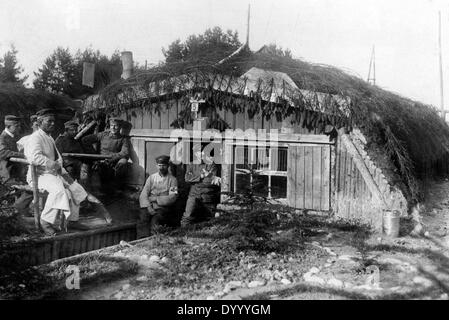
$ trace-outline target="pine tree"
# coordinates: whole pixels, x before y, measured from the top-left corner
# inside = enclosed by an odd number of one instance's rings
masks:
[[[24,84],[28,77],[27,75],[22,77],[20,76],[24,69],[18,64],[17,57],[18,52],[14,45],[11,45],[11,48],[3,56],[0,60],[0,83],[16,83],[22,85]]]

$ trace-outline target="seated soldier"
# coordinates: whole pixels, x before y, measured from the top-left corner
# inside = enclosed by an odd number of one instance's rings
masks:
[[[109,159],[98,161],[94,164],[93,169],[99,173],[100,178],[103,189],[110,191],[114,191],[123,187],[123,181],[125,181],[128,160],[130,155],[130,143],[129,139],[120,133],[121,119],[116,118],[112,118],[109,120],[110,124],[110,130],[94,134],[88,135],[82,139],[82,143],[85,150],[89,152],[92,148],[93,144],[98,143],[100,144],[100,154],[113,156]]]
[[[201,151],[201,144],[195,144],[193,148],[194,156],[198,162],[199,161],[206,160],[207,163],[191,164],[187,164],[186,167],[185,182],[190,184],[190,188],[184,213],[180,223],[183,227],[198,222],[204,221],[214,217],[216,207],[219,201],[219,197],[221,178],[217,177],[218,171],[218,166],[214,163],[212,158],[207,157],[207,159]]]
[[[60,153],[85,153],[82,145],[80,141],[74,139],[77,133],[78,127],[78,123],[74,121],[69,121],[64,124],[65,128],[65,133],[58,136],[55,143]],[[80,174],[83,162],[76,158],[72,157],[63,157],[63,166],[67,171],[73,179],[80,180]]]
[[[41,213],[41,225],[44,231],[48,235],[55,235],[57,228],[57,222],[60,222],[61,214],[64,218],[62,220],[73,225],[77,225],[79,214],[80,203],[86,199],[88,195],[85,190],[68,175],[66,170],[62,166],[62,158],[51,135],[55,127],[55,115],[53,110],[49,109],[44,109],[37,112],[39,129],[30,135],[25,145],[24,153],[28,161],[37,165],[37,178],[38,188],[48,192],[48,196],[44,207]],[[27,177],[27,182],[32,185],[31,165],[29,167]]]
[[[5,118],[5,129],[0,135],[0,179],[3,184],[9,185],[26,184],[26,172],[27,168],[26,165],[9,161],[11,157],[21,158],[25,157],[23,153],[18,151],[17,145],[18,137],[21,127],[20,122],[20,118],[12,115],[7,115]],[[19,212],[25,214],[28,207],[32,200],[33,196],[25,192],[21,192],[19,197],[17,197],[14,206]]]
[[[158,156],[156,160],[158,168],[158,172],[149,176],[139,197],[139,202],[141,210],[140,219],[140,224],[143,224],[149,221],[150,225],[150,232],[154,233],[157,226],[162,224],[170,226],[174,226],[178,223],[176,214],[174,211],[174,205],[178,196],[177,181],[175,177],[169,173],[169,156]]]

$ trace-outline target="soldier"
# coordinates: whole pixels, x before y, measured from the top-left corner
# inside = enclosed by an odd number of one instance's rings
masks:
[[[78,127],[78,123],[74,121],[69,121],[64,124],[65,128],[65,133],[58,136],[55,143],[60,153],[85,153],[82,145],[80,141],[74,139],[77,133]],[[80,176],[81,169],[83,162],[73,157],[63,157],[63,165],[72,178],[79,180]]]
[[[156,162],[158,167],[158,172],[149,176],[139,197],[139,202],[141,210],[140,219],[140,225],[150,222],[150,229],[151,233],[154,233],[157,226],[163,224],[171,226],[175,226],[177,222],[174,210],[174,205],[178,196],[177,181],[175,177],[169,173],[169,156],[162,155],[156,158]]]
[[[185,182],[190,184],[190,188],[184,213],[181,222],[181,226],[186,226],[196,222],[199,222],[207,220],[213,217],[215,212],[216,207],[219,201],[219,186],[222,180],[217,176],[219,167],[214,163],[212,158],[205,159],[203,152],[201,152],[201,144],[195,144],[193,149],[195,158],[200,161],[203,159],[208,163],[192,164],[187,164],[186,167]]]
[[[121,119],[115,118],[109,118],[110,130],[86,136],[82,140],[83,147],[87,150],[92,150],[92,146],[95,142],[100,144],[100,154],[111,155],[111,158],[101,161],[97,161],[92,168],[99,173],[102,187],[108,191],[114,191],[118,188],[121,189],[126,176],[127,164],[130,154],[130,143],[129,138],[124,136],[120,133],[121,125]]]
[[[8,184],[16,184],[20,181],[25,182],[25,173],[26,168],[21,164],[9,162],[9,159],[13,157],[20,158],[24,158],[24,154],[18,151],[17,144],[19,134],[21,129],[20,122],[20,118],[12,115],[7,115],[4,120],[5,128],[0,135],[0,160],[2,163],[1,167],[3,172],[0,175],[3,183]]]
[[[21,158],[25,157],[23,153],[18,151],[17,142],[21,127],[20,124],[20,118],[12,115],[7,115],[4,119],[5,127],[4,131],[0,134],[0,178],[2,182],[7,185],[11,185],[26,184],[26,173],[27,167],[22,164],[9,161],[11,157]],[[32,195],[22,191],[19,197],[16,198],[14,205],[15,208],[20,214],[27,215],[29,206],[33,198]]]

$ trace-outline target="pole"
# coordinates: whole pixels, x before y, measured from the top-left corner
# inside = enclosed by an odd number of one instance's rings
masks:
[[[249,40],[250,24],[250,4],[248,4],[248,9],[247,26],[247,31],[246,44],[248,48],[249,46]]]
[[[439,48],[439,63],[440,83],[440,95],[441,111],[441,115],[443,119],[445,119],[444,106],[444,96],[443,87],[444,89],[443,80],[443,74],[442,59],[442,55],[441,36],[441,13],[439,10],[439,21],[438,28],[439,34],[438,38]]]
[[[31,168],[31,176],[33,188],[33,200],[34,214],[34,218],[35,226],[37,230],[40,230],[40,210],[39,203],[38,184],[38,180],[36,166],[32,164],[30,164]]]
[[[373,44],[373,85],[377,84],[376,83],[376,73],[375,58],[375,47]]]

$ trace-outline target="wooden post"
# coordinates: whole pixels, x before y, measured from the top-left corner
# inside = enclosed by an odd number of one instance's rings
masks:
[[[39,203],[38,184],[38,180],[36,167],[32,164],[30,164],[31,168],[31,175],[33,186],[33,196],[34,212],[34,216],[35,226],[38,231],[40,228],[40,210]]]
[[[443,119],[445,119],[444,106],[444,92],[443,77],[442,56],[441,35],[441,12],[439,12],[438,34],[439,54],[439,64],[440,84],[440,101],[441,107],[440,105],[441,111],[441,115]]]

